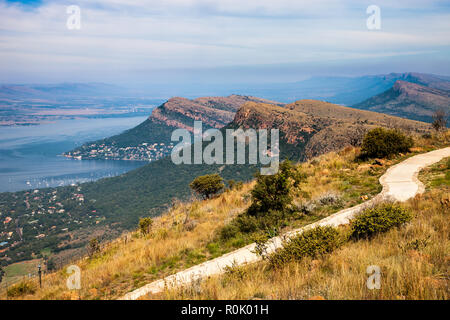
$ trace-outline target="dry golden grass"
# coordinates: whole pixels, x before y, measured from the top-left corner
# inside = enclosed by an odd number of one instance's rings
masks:
[[[200,262],[208,257],[197,256],[195,249],[204,248],[214,235],[217,229],[231,219],[247,205],[242,196],[252,188],[252,184],[245,184],[242,190],[224,193],[217,198],[206,201],[194,201],[190,203],[178,203],[165,214],[154,219],[153,231],[149,236],[143,237],[137,232],[128,234],[127,244],[123,237],[113,242],[100,253],[91,258],[82,259],[76,263],[82,270],[82,288],[75,298],[88,299],[111,299],[119,296],[146,283],[181,269]],[[67,290],[65,283],[68,276],[64,269],[56,273],[50,274],[44,277],[44,287],[34,295],[22,297],[26,299],[72,299],[75,295]],[[187,215],[196,226],[192,229],[192,223],[184,223]]]
[[[405,226],[391,230],[370,240],[352,241],[328,256],[315,260],[308,258],[286,265],[281,269],[273,270],[264,262],[244,267],[235,267],[235,270],[190,286],[167,291],[156,298],[169,299],[252,299],[256,298],[271,299],[308,299],[320,297],[327,299],[440,299],[445,300],[449,299],[450,270],[450,231],[449,227],[450,207],[448,196],[450,192],[450,186],[444,184],[408,201],[405,206],[413,212],[414,216],[413,220]],[[381,268],[381,289],[369,290],[366,285],[367,277],[366,268],[374,264]],[[447,159],[432,167],[450,173]]]
[[[92,258],[84,258],[76,263],[82,270],[82,289],[76,292],[69,291],[66,286],[66,269],[44,276],[43,288],[32,295],[17,297],[23,299],[114,299],[145,284],[222,254],[224,249],[209,246],[220,228],[229,222],[249,205],[249,193],[253,186],[253,182],[244,185],[242,189],[225,192],[214,199],[176,204],[162,216],[155,218],[151,234],[143,238],[138,231],[127,234],[127,243],[122,236]],[[435,297],[442,298],[441,290],[442,278],[435,278],[434,269],[442,270],[441,265],[429,265],[424,263],[425,256],[420,251],[414,256],[395,247],[399,242],[392,238],[392,247],[386,245],[381,236],[370,243],[361,242],[349,245],[323,261],[306,261],[288,266],[282,273],[272,273],[262,264],[246,268],[245,277],[237,281],[233,276],[215,278],[202,284],[202,291],[195,287],[184,290],[167,292],[163,298],[189,298],[228,299],[260,297],[267,298],[307,298],[313,296],[323,296],[327,298],[373,298],[392,297],[391,292],[383,291],[385,295],[371,296],[376,292],[366,292],[360,279],[365,279],[365,269],[368,264],[377,264],[384,268],[391,266],[398,286],[407,281],[400,278],[399,272],[413,272],[416,268],[425,270],[426,276],[410,284],[415,293],[417,283],[437,286]],[[354,161],[359,150],[349,147],[337,153],[329,153],[298,166],[308,176],[297,191],[295,201],[301,203],[331,192],[339,194],[342,200],[341,207],[348,207],[364,201],[380,191],[378,178],[391,165],[405,158],[404,156],[378,164],[370,162],[360,163]],[[420,228],[431,230],[436,227],[446,231],[441,233],[433,232],[433,241],[439,238],[442,244],[448,234],[447,223],[431,209],[424,212],[433,218],[420,218],[413,223],[420,222],[416,235],[421,235]],[[441,137],[429,139],[419,138],[421,149],[414,152],[423,152],[450,143],[450,134]],[[431,245],[424,254],[430,255],[430,263],[445,260],[448,266],[448,252],[436,245]],[[322,210],[314,219],[336,212],[339,208],[330,207]],[[416,206],[436,205],[433,201],[423,201]],[[293,228],[310,222],[302,220],[288,227]],[[402,292],[400,296],[411,297],[407,292]],[[429,297],[428,291],[419,297]],[[347,285],[353,289],[343,289]],[[414,293],[413,297],[420,296]]]

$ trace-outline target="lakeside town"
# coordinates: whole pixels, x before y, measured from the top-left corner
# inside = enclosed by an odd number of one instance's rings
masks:
[[[136,146],[119,147],[114,144],[94,144],[96,143],[85,145],[72,151],[65,153],[64,156],[80,160],[120,160],[143,161],[154,161],[162,158],[170,154],[174,146],[172,142],[168,144],[162,143],[143,143]]]

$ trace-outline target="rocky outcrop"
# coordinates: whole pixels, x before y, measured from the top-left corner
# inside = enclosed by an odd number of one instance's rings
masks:
[[[291,104],[280,106],[250,102],[245,104],[237,113],[230,127],[248,129],[265,129],[276,128],[280,130],[281,148],[282,155],[284,150],[290,150],[284,155],[294,160],[305,160],[327,152],[339,150],[348,145],[359,146],[366,131],[377,126],[399,128],[405,131],[423,133],[429,131],[429,125],[425,123],[382,114],[345,107],[317,100],[301,100]]]
[[[172,98],[152,112],[150,119],[154,119],[169,126],[193,130],[193,121],[201,121],[205,127],[220,128],[232,121],[237,110],[243,105],[248,102],[257,102],[282,105],[274,102],[254,97],[235,95],[231,95],[227,97],[203,97],[191,100],[185,98],[177,97]]]

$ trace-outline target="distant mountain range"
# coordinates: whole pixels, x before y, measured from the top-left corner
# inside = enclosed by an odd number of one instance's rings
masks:
[[[233,92],[237,94],[246,94],[256,96],[267,99],[288,103],[302,99],[309,99],[320,100],[348,106],[354,105],[383,92],[389,89],[394,85],[396,81],[401,80],[418,84],[442,90],[448,90],[450,77],[435,75],[415,73],[392,73],[383,75],[371,75],[355,77],[313,77],[309,79],[297,82],[287,83],[279,83],[261,84],[257,86],[243,86],[235,88]]]
[[[450,77],[437,75],[414,73],[389,73],[391,74],[371,75],[352,77],[314,77],[301,81],[295,82],[227,85],[223,84],[193,85],[187,84],[180,86],[170,84],[166,85],[150,86],[145,89],[133,89],[102,83],[84,83],[40,84],[6,84],[0,85],[0,102],[4,99],[65,99],[69,97],[85,98],[90,97],[139,97],[152,98],[156,100],[167,100],[174,96],[181,96],[192,99],[201,96],[228,96],[234,94],[238,95],[259,97],[265,99],[287,103],[303,99],[310,99],[321,100],[349,106],[357,104],[371,97],[379,94],[391,88],[397,80],[401,80],[441,90],[449,90]]]
[[[421,84],[399,80],[397,80],[392,88],[382,93],[353,106],[353,107],[361,109],[374,111],[427,122],[432,122],[432,116],[435,111],[441,109],[450,114],[450,81],[430,82],[420,82]]]
[[[59,84],[8,84],[0,85],[0,101],[9,100],[9,101],[28,100],[44,100],[55,101],[65,99],[74,98],[78,99],[92,97],[100,97],[113,96],[113,97],[130,94],[130,90],[124,88],[119,86],[101,83],[61,83]]]
[[[76,157],[82,159],[115,159],[138,160],[154,160],[159,159],[169,154],[171,149],[166,146],[170,143],[171,132],[178,128],[192,129],[195,120],[201,120],[206,128],[221,128],[230,122],[239,108],[248,102],[260,102],[283,107],[284,103],[249,96],[231,95],[227,97],[203,97],[190,100],[185,98],[177,97],[172,98],[154,110],[151,116],[138,126],[116,136],[89,143],[66,153],[67,156]],[[302,90],[312,89],[307,95],[313,95],[321,86],[323,95],[331,95],[337,89],[341,90],[338,97],[342,98],[348,94],[358,96],[358,92],[377,92],[389,85],[386,90],[362,102],[352,106],[353,108],[378,112],[421,121],[431,122],[433,112],[440,108],[450,112],[450,83],[449,78],[433,75],[414,73],[393,73],[388,75],[353,78],[331,78],[313,79],[303,82]],[[327,117],[332,118],[336,116],[329,113]],[[335,83],[330,88],[326,87],[330,83]],[[285,92],[286,88],[279,88],[281,92]],[[161,143],[164,145],[154,146]]]

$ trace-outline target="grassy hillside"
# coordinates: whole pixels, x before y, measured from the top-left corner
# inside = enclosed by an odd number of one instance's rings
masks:
[[[83,286],[80,292],[71,292],[64,286],[67,276],[64,270],[44,276],[44,289],[16,297],[20,299],[109,299],[118,297],[149,282],[220,255],[253,241],[250,237],[233,238],[229,241],[221,241],[219,235],[222,228],[249,206],[249,192],[253,187],[253,183],[247,183],[241,188],[227,191],[212,200],[195,200],[184,202],[176,202],[160,217],[155,218],[151,233],[145,237],[136,231],[120,238],[107,245],[102,251],[91,258],[84,258],[75,263],[82,268],[83,276]],[[317,264],[319,273],[314,273],[307,262],[287,267],[278,275],[267,269],[262,263],[243,271],[241,281],[238,271],[220,278],[214,278],[198,286],[167,292],[156,298],[236,298],[249,299],[253,297],[266,298],[308,298],[316,294],[329,298],[350,294],[347,298],[377,298],[378,296],[359,295],[361,275],[356,273],[360,270],[365,274],[360,265],[375,257],[384,257],[379,262],[381,266],[389,266],[390,262],[398,270],[407,270],[402,265],[408,255],[390,258],[393,254],[397,255],[402,249],[396,249],[398,244],[412,243],[430,229],[420,227],[426,223],[445,233],[433,232],[432,244],[428,247],[438,257],[445,257],[434,241],[445,241],[446,220],[435,216],[438,203],[424,196],[423,202],[416,201],[416,212],[429,211],[431,215],[425,215],[413,233],[402,231],[400,235],[407,234],[404,239],[397,234],[391,242],[396,244],[383,249],[383,238],[374,242],[358,242],[342,248],[337,259],[344,262],[334,265],[333,259],[326,262],[312,262],[313,266]],[[416,144],[421,146],[408,155],[403,155],[387,161],[355,161],[360,150],[349,147],[337,153],[330,153],[298,165],[296,169],[306,177],[294,192],[294,202],[300,206],[313,203],[318,204],[307,214],[299,214],[279,231],[284,232],[316,221],[341,209],[352,206],[372,197],[380,191],[378,179],[388,167],[418,152],[424,152],[450,143],[450,135],[438,139],[426,139],[417,137]],[[420,278],[421,282],[438,283],[436,297],[443,298],[441,282],[424,261],[420,260],[410,274]],[[407,289],[416,284],[399,280],[397,286],[406,298],[416,298],[414,288],[409,295]],[[327,276],[333,284],[333,291],[324,291],[329,287],[318,287],[322,278]],[[344,270],[349,282],[339,282],[340,278],[334,275]],[[431,199],[436,199],[436,195],[448,192],[433,189]],[[357,283],[355,289],[344,289],[343,284]],[[332,194],[336,202],[320,204]],[[441,272],[443,260],[428,260],[440,262],[436,266],[436,272]],[[304,292],[296,289],[303,283],[310,280]],[[442,170],[447,163],[442,163],[431,170]],[[389,290],[382,298],[396,298]],[[433,171],[435,177],[441,178],[442,172]],[[435,178],[430,178],[429,187],[434,185]],[[306,271],[313,276],[305,278]],[[423,269],[429,273],[416,273]],[[430,274],[431,280],[425,278]]]
[[[75,263],[83,269],[84,289],[80,293],[82,298],[115,298],[148,282],[220,255],[251,242],[249,238],[231,243],[219,243],[216,239],[217,233],[222,227],[247,208],[249,204],[249,193],[254,183],[247,183],[242,188],[226,192],[211,200],[195,200],[184,202],[177,202],[161,216],[155,218],[150,236],[143,237],[138,231],[130,233],[126,244],[123,237],[115,241],[94,258],[81,260]],[[388,163],[384,166],[372,166],[368,163],[353,163],[357,150],[350,148],[341,153],[325,155],[308,163],[303,164],[298,168],[309,176],[302,186],[302,192],[297,195],[297,201],[302,202],[319,198],[323,195],[333,192],[340,195],[342,202],[337,209],[332,206],[318,210],[313,216],[305,216],[293,222],[289,229],[314,221],[330,214],[339,208],[348,207],[363,201],[361,195],[371,197],[379,192],[380,186],[376,180],[386,170]],[[65,289],[66,274],[62,271],[46,276],[44,289],[33,296],[25,297],[51,299],[70,298],[72,294]],[[194,227],[185,224],[186,216],[194,223]]]
[[[224,275],[211,278],[187,287],[167,291],[154,298],[171,299],[221,299],[225,300],[242,299],[310,299],[314,300],[329,299],[391,299],[396,300],[429,299],[449,300],[449,279],[448,268],[450,249],[448,218],[450,214],[449,198],[450,190],[450,159],[447,158],[421,174],[419,178],[427,184],[427,190],[425,194],[417,196],[405,204],[405,208],[413,213],[413,220],[406,225],[376,236],[369,240],[351,241],[331,254],[318,258],[305,258],[298,262],[291,262],[281,268],[271,269],[266,262],[244,267],[232,267]],[[367,266],[376,265],[381,268],[381,284],[380,289],[369,290],[365,282],[369,276],[366,272]]]

